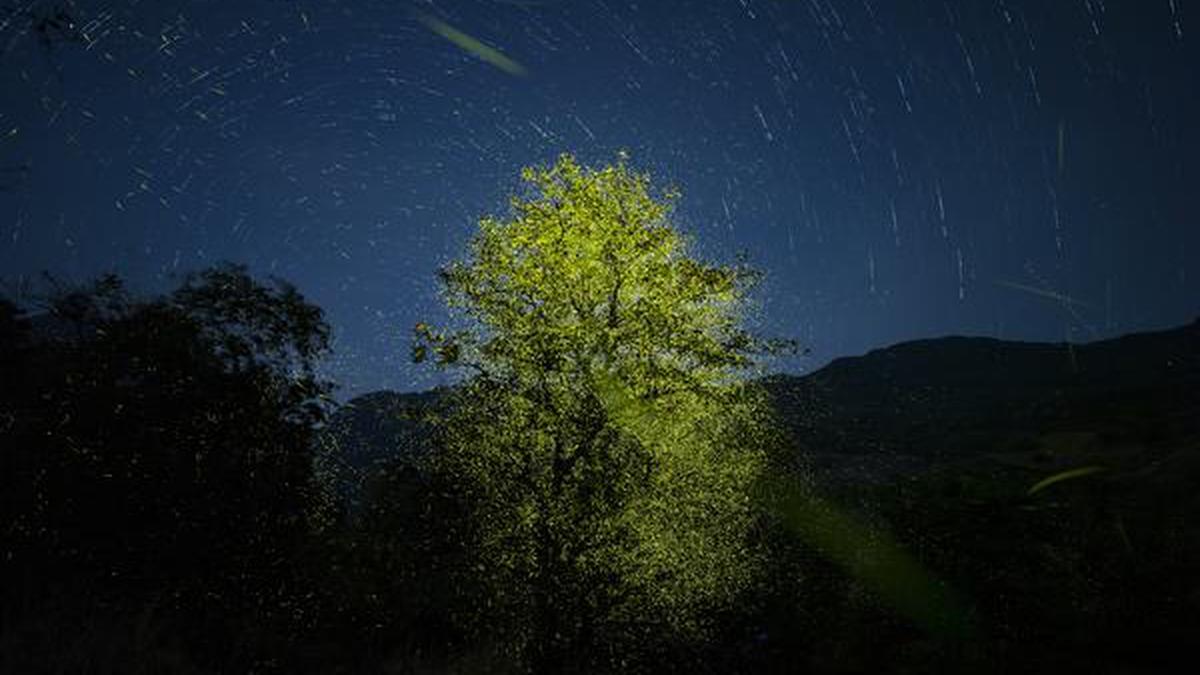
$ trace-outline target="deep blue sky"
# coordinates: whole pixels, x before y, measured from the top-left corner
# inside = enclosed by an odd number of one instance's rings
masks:
[[[0,187],[0,276],[10,283],[45,269],[72,280],[115,269],[143,289],[164,288],[172,275],[226,258],[290,280],[325,308],[337,331],[337,355],[330,367],[346,395],[376,388],[422,389],[436,381],[425,368],[407,364],[407,335],[416,320],[442,321],[433,272],[459,253],[481,213],[501,213],[521,167],[570,151],[599,163],[628,148],[636,165],[684,191],[678,221],[712,257],[730,259],[741,249],[767,274],[758,318],[769,333],[799,338],[814,350],[811,358],[780,364],[794,372],[905,339],[958,333],[1041,340],[1086,340],[1183,323],[1200,314],[1200,170],[1200,15],[1187,0],[1023,0],[886,2],[882,0],[542,0],[407,2],[396,0],[76,0],[72,10],[89,42],[44,47],[21,15],[0,22],[0,170]],[[429,29],[414,8],[500,50],[528,72],[512,75]],[[64,3],[22,0],[14,4],[37,15]]]

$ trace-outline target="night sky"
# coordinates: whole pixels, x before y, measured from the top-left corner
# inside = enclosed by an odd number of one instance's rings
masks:
[[[589,164],[609,161],[626,148],[634,165],[684,192],[677,219],[706,256],[729,261],[741,250],[767,274],[755,320],[767,334],[800,339],[813,355],[779,364],[794,373],[902,340],[959,333],[1031,340],[1088,340],[1185,323],[1200,315],[1200,225],[1195,204],[1200,188],[1200,13],[1190,0],[1022,0],[886,2],[882,0],[542,0],[407,2],[396,0],[130,0],[58,2],[8,1],[0,18],[0,271],[9,291],[43,270],[77,282],[113,269],[144,291],[165,290],[179,274],[227,259],[289,280],[325,309],[336,330],[336,354],[328,369],[346,396],[377,388],[424,389],[439,381],[426,367],[408,364],[408,335],[416,320],[444,321],[434,273],[439,264],[459,255],[480,214],[504,212],[520,168],[571,151]],[[73,43],[38,21],[62,5],[77,20]]]

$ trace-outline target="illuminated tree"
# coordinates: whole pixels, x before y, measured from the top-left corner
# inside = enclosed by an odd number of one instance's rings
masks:
[[[676,191],[654,192],[648,176],[630,169],[623,155],[615,165],[591,170],[565,154],[552,166],[525,169],[526,194],[512,198],[509,218],[483,217],[465,257],[442,268],[446,302],[464,323],[461,330],[443,333],[418,323],[413,356],[471,370],[444,422],[444,448],[434,467],[458,487],[470,512],[468,580],[485,598],[472,618],[511,628],[504,643],[539,672],[602,662],[612,664],[652,633],[685,640],[703,636],[710,614],[731,602],[751,579],[757,556],[746,537],[755,515],[748,494],[761,471],[763,455],[753,442],[763,405],[745,377],[757,354],[778,345],[757,340],[741,326],[745,298],[756,277],[746,266],[710,264],[691,254],[687,239],[670,222]]]

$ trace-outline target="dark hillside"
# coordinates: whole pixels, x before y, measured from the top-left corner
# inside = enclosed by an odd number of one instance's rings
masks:
[[[1200,585],[1194,572],[1200,561],[1200,378],[1200,321],[1180,328],[1079,345],[1026,343],[956,337],[909,342],[838,361],[805,377],[776,376],[765,381],[797,455],[815,476],[817,488],[844,512],[860,517],[866,530],[845,536],[892,538],[934,577],[965,597],[976,636],[953,652],[900,619],[885,599],[873,598],[853,574],[810,558],[803,534],[795,540],[804,582],[771,598],[778,613],[765,613],[753,672],[793,672],[801,662],[812,672],[930,672],[936,670],[983,672],[1167,672],[1200,624]],[[330,429],[347,454],[364,502],[395,502],[395,495],[415,494],[421,481],[410,460],[433,448],[429,428],[417,420],[434,397],[381,392],[360,398],[334,415]],[[385,532],[421,528],[421,520],[402,514],[378,518]],[[873,544],[865,539],[847,544],[869,556]],[[1072,470],[1061,481],[1033,490],[1047,479]]]
[[[1008,453],[1011,457],[1054,466],[1050,445],[1149,444],[1195,442],[1200,433],[1200,320],[1186,326],[1085,344],[1012,342],[986,338],[950,337],[901,343],[860,356],[839,359],[806,376],[773,376],[765,381],[783,423],[798,450],[835,476],[860,469],[883,472],[928,467],[935,463]],[[422,454],[430,449],[429,428],[419,417],[438,397],[437,392],[401,393],[380,391],[354,398],[333,416],[328,430],[340,445],[344,462],[358,472],[399,452]]]
[[[806,377],[774,377],[767,382],[781,417],[798,447],[834,475],[875,473],[927,467],[934,463],[1003,453],[1053,467],[1055,445],[1157,445],[1196,440],[1200,430],[1200,321],[1178,328],[1080,345],[1009,342],[986,338],[953,337],[904,343],[856,357],[840,359]]]

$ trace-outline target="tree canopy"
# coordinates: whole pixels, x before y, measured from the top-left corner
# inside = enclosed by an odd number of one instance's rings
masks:
[[[69,639],[73,647],[62,652],[62,670],[76,670],[71,650],[87,653],[89,636],[112,636],[115,642],[90,655],[127,664],[151,658],[154,645],[137,641],[132,625],[153,618],[154,634],[183,635],[188,653],[202,655],[217,669],[253,670],[254,655],[241,647],[309,629],[315,618],[295,567],[322,507],[312,465],[315,433],[326,417],[329,385],[316,374],[317,363],[329,349],[329,331],[320,311],[285,282],[259,283],[238,266],[221,266],[190,275],[170,295],[134,298],[115,275],[75,289],[59,284],[38,307],[0,301],[0,493],[0,602],[8,622],[7,649],[0,650],[0,670],[31,671],[24,659],[45,659]],[[230,616],[252,618],[253,629],[234,626]],[[228,653],[204,649],[205,639],[222,643]]]
[[[756,556],[745,537],[755,515],[748,495],[764,460],[752,437],[763,408],[744,378],[758,354],[774,345],[754,338],[742,325],[746,297],[757,276],[746,266],[703,261],[671,220],[678,191],[655,190],[648,175],[631,169],[622,155],[614,165],[589,169],[565,154],[552,165],[523,170],[526,192],[511,198],[509,217],[483,217],[464,257],[445,266],[440,274],[446,301],[463,323],[456,330],[440,331],[418,323],[413,357],[472,370],[442,428],[446,439],[436,469],[457,481],[472,514],[469,578],[482,585],[487,602],[514,631],[505,638],[536,671],[592,660],[614,663],[653,626],[683,640],[703,634],[708,614],[728,604],[749,583]]]

